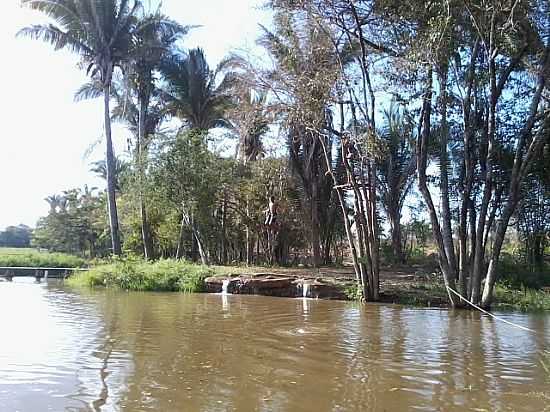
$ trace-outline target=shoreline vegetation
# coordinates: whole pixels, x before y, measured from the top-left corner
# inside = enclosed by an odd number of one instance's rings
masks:
[[[131,291],[161,291],[198,293],[206,291],[205,279],[209,277],[231,278],[240,275],[253,275],[263,274],[282,275],[299,278],[314,278],[320,281],[331,283],[341,290],[350,301],[361,299],[361,294],[350,277],[351,273],[349,268],[326,267],[318,269],[229,266],[207,266],[174,259],[162,259],[151,263],[139,258],[130,258],[124,259],[116,258],[93,264],[89,271],[75,274],[67,280],[68,285],[76,287],[97,287],[118,288]],[[402,268],[389,268],[382,271],[380,303],[398,304],[417,307],[448,307],[447,295],[439,274],[419,271],[413,274],[405,272]],[[547,290],[524,287],[517,289],[512,288],[503,282],[499,282],[496,288],[495,299],[492,310],[542,311],[550,310],[550,294]]]
[[[549,308],[546,292],[534,292],[550,285],[549,251],[550,219],[550,120],[548,104],[550,55],[548,2],[481,2],[474,8],[451,2],[411,2],[405,10],[399,2],[267,1],[272,22],[259,28],[256,57],[239,50],[228,51],[213,69],[203,47],[188,48],[186,35],[196,27],[175,20],[143,1],[83,0],[22,0],[22,5],[49,18],[48,24],[29,24],[16,35],[42,41],[57,50],[66,49],[76,55],[89,80],[76,91],[75,101],[99,98],[103,109],[105,156],[92,163],[90,171],[105,180],[105,190],[86,185],[51,194],[45,199],[50,209],[31,232],[26,227],[8,227],[0,237],[0,245],[25,244],[95,258],[138,256],[149,262],[162,258],[187,259],[207,265],[260,265],[280,267],[310,265],[320,269],[345,262],[354,286],[345,285],[349,297],[361,296],[364,301],[494,308],[494,298],[511,307]],[[184,290],[198,288],[207,271],[178,262],[134,263],[129,260],[91,271],[89,282],[139,289]],[[117,121],[129,132],[125,150],[115,155],[111,125]],[[416,258],[437,262],[438,269],[411,271]],[[389,267],[391,262],[400,262],[400,268]]]
[[[62,268],[81,268],[88,265],[87,259],[65,253],[42,251],[30,248],[0,248],[0,267],[39,267]]]
[[[29,248],[0,248],[0,266],[49,267],[90,267],[89,271],[75,274],[67,280],[68,284],[75,287],[105,287],[136,291],[206,292],[205,279],[209,277],[233,277],[239,275],[256,275],[260,273],[297,277],[314,278],[334,284],[351,301],[361,299],[361,293],[354,283],[352,269],[342,266],[328,266],[316,269],[304,267],[230,266],[205,266],[183,260],[169,259],[162,259],[155,261],[146,261],[139,257],[117,258],[90,260],[64,253],[50,252]],[[448,300],[441,276],[438,272],[436,264],[426,258],[410,265],[387,265],[382,267],[380,302],[418,307],[448,307]],[[550,291],[545,283],[531,281],[527,274],[519,275],[520,266],[506,262],[502,267],[502,276],[495,289],[495,300],[492,306],[492,310],[542,311],[550,310]],[[542,276],[538,273],[536,279],[548,277],[548,273]]]

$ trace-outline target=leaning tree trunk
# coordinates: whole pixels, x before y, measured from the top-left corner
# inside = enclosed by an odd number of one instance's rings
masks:
[[[112,68],[109,68],[106,78],[107,79],[104,86],[104,122],[106,142],[106,160],[107,182],[107,190],[109,219],[113,254],[118,256],[122,255],[118,221],[115,188],[116,190],[116,177],[115,158],[113,148],[111,132],[110,103],[110,95]]]
[[[146,120],[148,101],[145,97],[140,99],[137,151],[138,186],[139,194],[139,205],[141,220],[141,227],[144,252],[144,256],[146,260],[150,260],[153,256],[153,248],[151,235],[147,215],[146,203],[145,203],[143,186],[144,178],[144,158],[145,154],[144,145],[146,134]]]
[[[185,216],[182,215],[182,218],[180,224],[180,228],[176,253],[176,259],[181,259],[184,257],[185,249],[185,231],[187,226]]]
[[[186,226],[190,226],[193,238],[196,242],[201,260],[202,265],[209,265],[209,260],[204,244],[201,234],[194,220],[188,213],[186,209],[185,204],[182,204],[182,221],[180,231],[180,244],[183,235],[183,231]],[[179,244],[178,249],[179,251]]]

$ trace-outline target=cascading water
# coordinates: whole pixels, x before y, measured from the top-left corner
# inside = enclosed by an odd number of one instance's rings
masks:
[[[302,297],[307,298],[309,294],[309,290],[310,284],[306,283],[303,283],[302,286]]]
[[[228,288],[230,281],[229,279],[224,279],[222,283],[222,293],[223,295],[227,295],[228,293]]]

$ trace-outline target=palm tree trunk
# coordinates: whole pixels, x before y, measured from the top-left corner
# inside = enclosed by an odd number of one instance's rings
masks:
[[[110,103],[110,95],[112,68],[109,68],[104,89],[104,122],[106,142],[106,158],[107,180],[107,190],[109,219],[113,254],[120,256],[122,253],[119,232],[118,218],[116,201],[115,184],[116,180],[115,171],[115,158],[113,148],[111,132]]]
[[[404,263],[404,258],[402,238],[401,223],[400,225],[401,217],[400,211],[398,205],[392,204],[388,211],[388,216],[390,225],[391,237],[392,250],[395,261],[400,263]]]
[[[144,149],[146,115],[148,103],[148,99],[144,98],[140,98],[139,119],[138,135],[137,148],[137,161],[139,193],[139,203],[141,219],[142,238],[144,250],[144,256],[146,260],[150,260],[153,256],[153,248],[151,235],[147,217],[147,213],[143,190],[144,170],[144,164],[143,166],[145,152]]]

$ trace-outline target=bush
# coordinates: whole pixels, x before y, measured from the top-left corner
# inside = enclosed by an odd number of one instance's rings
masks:
[[[509,288],[516,289],[540,289],[541,287],[550,285],[550,267],[546,265],[537,268],[518,262],[508,255],[504,255],[499,262],[498,268],[499,278],[502,284]]]
[[[79,257],[62,253],[52,253],[27,250],[21,253],[10,253],[9,251],[5,253],[0,249],[0,266],[9,267],[50,267],[55,268],[62,267],[66,268],[83,267],[86,265],[86,261]]]
[[[206,277],[213,275],[213,270],[205,266],[198,265],[183,261],[168,259],[161,260],[154,262],[148,262],[137,259],[115,259],[97,265],[86,272],[80,273],[70,278],[68,282],[72,285],[87,286],[92,287],[96,286],[117,287],[125,290],[144,291],[168,291],[199,292],[204,290],[204,281]]]
[[[348,285],[344,288],[344,292],[348,300],[361,301],[362,299],[362,292],[361,288],[356,284],[358,283],[353,283]]]
[[[508,306],[521,311],[537,311],[550,310],[550,294],[543,291],[528,288],[514,289],[511,288],[502,283],[498,283],[495,288],[495,300],[498,304]]]

